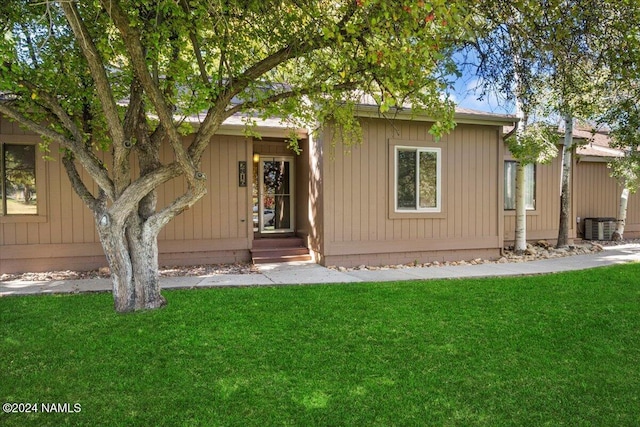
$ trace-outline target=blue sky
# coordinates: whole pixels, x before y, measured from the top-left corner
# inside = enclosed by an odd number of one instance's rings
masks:
[[[480,99],[482,92],[479,78],[475,74],[475,68],[472,64],[478,61],[473,52],[458,53],[454,54],[454,59],[463,75],[458,78],[452,75],[449,77],[454,81],[453,90],[450,96],[456,103],[460,107],[472,109],[486,112],[504,114],[515,114],[515,106],[513,102],[507,102],[502,95],[494,92],[484,96]]]
[[[496,93],[491,93],[480,100],[481,91],[479,87],[478,79],[472,75],[464,75],[455,81],[454,92],[449,95],[456,103],[460,107],[493,113],[508,114],[514,114],[515,110],[513,103],[505,101],[503,97]]]

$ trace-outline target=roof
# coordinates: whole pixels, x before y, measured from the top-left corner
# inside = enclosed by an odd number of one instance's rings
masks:
[[[401,108],[390,108],[389,112],[384,115],[380,113],[378,105],[370,95],[360,95],[359,102],[356,107],[356,114],[361,117],[374,117],[378,118],[387,117],[391,117],[401,120],[409,120],[433,122],[436,119],[426,114],[415,114],[408,105]],[[455,106],[454,120],[459,124],[476,124],[485,125],[512,126],[519,120],[515,115],[499,114],[463,108]]]
[[[479,111],[456,107],[454,115],[454,119],[457,124],[476,124],[480,125],[513,126],[518,120],[515,116],[483,112]],[[390,109],[389,113],[382,115],[379,111],[378,105],[361,104],[356,107],[356,114],[360,117],[370,117],[381,118],[386,116],[401,120],[410,120],[428,122],[432,122],[436,120],[432,117],[425,114],[415,114],[409,109]]]
[[[249,113],[236,113],[225,120],[217,133],[231,135],[244,135],[247,123],[253,123],[262,137],[286,137],[290,135],[292,130],[300,137],[306,136],[309,131],[285,119],[274,117],[264,119]],[[490,113],[469,109],[456,107],[454,117],[456,123],[503,126],[508,125],[513,126],[517,120],[516,116]],[[355,113],[360,117],[372,117],[376,118],[391,117],[400,120],[411,120],[427,122],[434,122],[434,118],[427,115],[413,115],[410,109],[391,109],[387,115],[381,115],[378,104],[357,104]],[[206,112],[188,116],[185,121],[197,127],[203,122],[206,116]]]
[[[576,149],[576,153],[579,157],[581,161],[602,162],[608,162],[613,158],[624,157],[624,151],[610,147],[610,142],[611,138],[607,130],[593,131],[591,129],[579,128],[574,128],[573,132],[574,140],[581,140]],[[513,126],[508,126],[504,128],[504,135],[509,133],[513,130]],[[564,129],[559,128],[558,133],[559,137],[564,136]]]
[[[608,131],[598,131],[594,132],[587,129],[578,129],[573,130],[574,135],[574,139],[583,139],[587,143],[577,146],[576,153],[580,158],[581,161],[607,161],[613,158],[624,156],[624,151],[610,147],[610,141],[611,139]]]

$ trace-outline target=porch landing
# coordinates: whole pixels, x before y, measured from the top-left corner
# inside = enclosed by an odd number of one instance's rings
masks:
[[[304,246],[303,239],[298,237],[285,237],[277,238],[266,238],[254,239],[251,251],[252,261],[254,264],[273,263],[278,263],[294,261],[311,261],[311,256],[308,249]]]

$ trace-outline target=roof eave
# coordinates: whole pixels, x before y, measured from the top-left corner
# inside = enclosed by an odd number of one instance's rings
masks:
[[[615,159],[621,157],[619,156],[607,156],[587,155],[583,155],[577,154],[578,162],[604,163],[608,163],[614,160]]]
[[[277,126],[269,125],[263,125],[257,124],[253,129],[260,137],[281,138],[289,138],[293,131],[298,138],[307,138],[310,130],[306,128],[298,128],[288,127],[284,125]],[[216,135],[239,136],[247,136],[247,128],[246,124],[232,123],[222,123],[216,133]],[[191,117],[187,117],[185,121],[191,125],[194,129],[198,129],[201,124],[200,118]]]
[[[355,107],[357,117],[376,118],[392,117],[401,120],[409,120],[425,122],[434,122],[437,120],[425,114],[413,114],[410,109],[390,109],[388,114],[382,115],[379,110],[378,106],[372,105],[359,105]],[[519,120],[514,116],[476,113],[456,112],[453,119],[459,124],[470,124],[500,126],[513,125]]]

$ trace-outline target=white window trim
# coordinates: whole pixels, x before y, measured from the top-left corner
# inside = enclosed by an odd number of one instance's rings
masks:
[[[422,147],[399,145],[394,146],[394,197],[393,204],[395,213],[440,213],[442,210],[442,176],[441,165],[442,161],[441,148],[429,147]],[[400,150],[415,150],[418,154],[422,152],[427,152],[436,153],[436,207],[422,208],[419,207],[419,201],[416,200],[417,209],[398,209],[398,156]],[[417,174],[419,177],[419,154],[416,157],[416,168]],[[416,179],[416,197],[419,198],[419,183]]]

